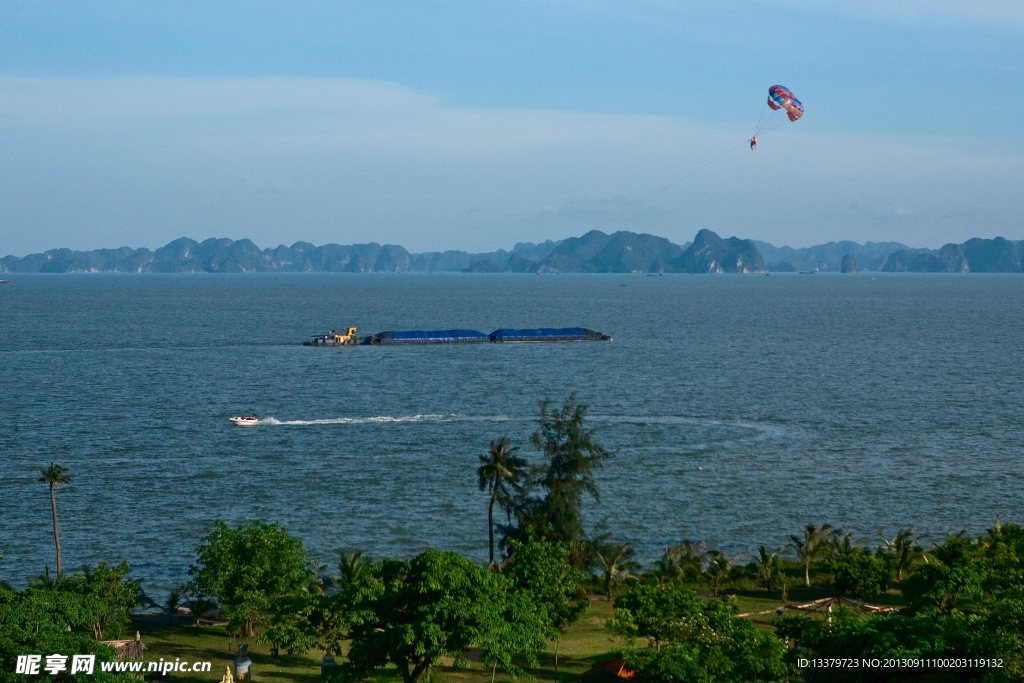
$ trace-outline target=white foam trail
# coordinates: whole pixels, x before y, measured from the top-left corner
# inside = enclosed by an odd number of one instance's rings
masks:
[[[306,420],[279,420],[273,417],[259,419],[258,425],[277,426],[345,425],[358,424],[397,423],[436,422],[474,421],[493,421],[497,422],[515,419],[507,416],[467,416],[456,414],[421,414],[409,416],[380,416],[361,418],[330,418]]]
[[[726,421],[707,418],[693,418],[677,416],[591,416],[587,415],[587,419],[596,422],[602,422],[632,424],[667,424],[732,427],[752,430],[768,434],[779,435],[786,433],[787,429],[780,425],[766,423],[743,421]]]
[[[504,422],[519,421],[536,422],[536,416],[511,416],[507,415],[485,416],[470,416],[459,414],[418,414],[409,416],[380,416],[357,418],[342,417],[305,420],[282,420],[272,417],[261,418],[257,424],[267,426],[355,425],[363,424],[409,423],[432,422]],[[706,418],[693,418],[678,416],[610,415],[587,416],[587,420],[595,423],[684,425],[729,427],[756,431],[765,435],[781,436],[788,431],[785,427],[776,424],[740,421],[725,421]]]

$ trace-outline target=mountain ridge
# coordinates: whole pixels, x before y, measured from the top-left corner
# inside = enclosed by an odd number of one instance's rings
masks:
[[[11,255],[0,259],[0,273],[86,273],[97,272],[146,273],[335,272],[394,273],[406,272],[623,273],[739,273],[811,271],[843,272],[843,262],[857,264],[853,271],[912,272],[1024,272],[1024,241],[1013,242],[999,236],[993,239],[973,238],[959,245],[950,243],[937,250],[914,248],[895,242],[857,244],[849,241],[833,242],[800,249],[737,237],[723,238],[708,229],[701,229],[692,242],[681,245],[651,234],[619,231],[609,235],[594,229],[581,236],[539,243],[519,242],[509,252],[503,249],[477,254],[455,250],[413,253],[398,245],[371,243],[347,245],[329,244],[318,246],[304,241],[262,249],[248,239],[211,238],[200,242],[184,236],[155,250],[123,248],[82,251],[60,248],[19,258]]]

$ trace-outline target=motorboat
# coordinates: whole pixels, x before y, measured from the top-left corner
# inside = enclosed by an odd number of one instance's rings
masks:
[[[254,415],[245,415],[243,416],[237,416],[229,418],[229,421],[236,425],[255,425],[259,423],[259,418]]]

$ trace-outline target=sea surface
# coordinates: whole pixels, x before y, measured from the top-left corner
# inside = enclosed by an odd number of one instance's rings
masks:
[[[361,549],[370,557],[409,556],[432,546],[487,559],[487,495],[478,491],[475,470],[490,441],[506,434],[528,458],[540,400],[560,403],[575,391],[601,444],[617,453],[597,475],[602,499],[586,504],[588,525],[635,544],[647,564],[680,538],[712,540],[733,554],[778,547],[807,523],[829,523],[872,540],[908,525],[934,541],[951,531],[981,532],[995,520],[1024,521],[1024,276],[1017,275],[859,275],[714,276],[409,274],[123,275],[16,275],[0,292],[0,578],[18,586],[55,563],[49,495],[36,470],[53,462],[68,468],[74,481],[57,492],[65,571],[101,561],[127,560],[155,594],[186,580],[197,542],[214,521],[277,520],[302,539],[314,559],[334,570],[338,547]],[[361,334],[408,329],[584,326],[614,336],[612,343],[303,348],[302,339],[352,324]],[[234,427],[227,418],[251,410],[263,418],[257,427]]]

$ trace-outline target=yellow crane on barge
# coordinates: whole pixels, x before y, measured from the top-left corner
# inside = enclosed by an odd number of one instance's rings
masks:
[[[356,345],[358,342],[356,335],[357,327],[348,327],[346,332],[343,334],[333,329],[329,334],[315,336],[310,340],[303,342],[303,345],[310,346],[335,346]]]

